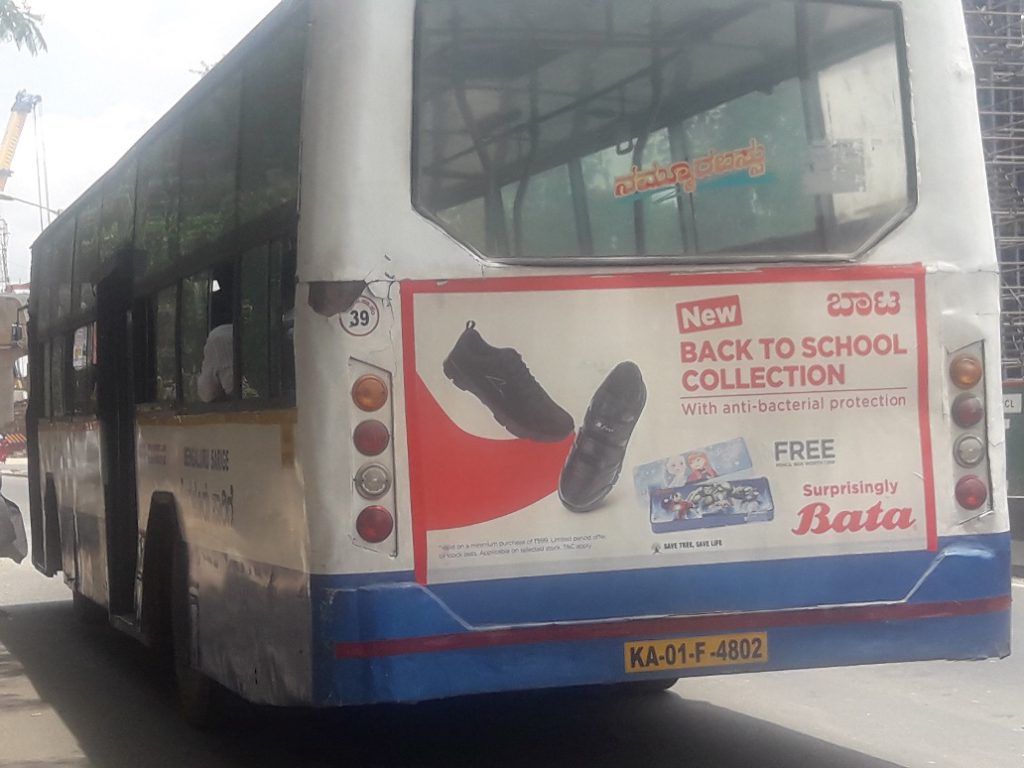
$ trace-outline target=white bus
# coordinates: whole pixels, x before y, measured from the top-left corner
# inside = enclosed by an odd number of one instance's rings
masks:
[[[46,574],[62,572],[80,607],[173,654],[187,711],[198,719],[220,686],[258,703],[337,706],[555,686],[626,683],[657,689],[681,676],[939,658],[974,659],[1009,653],[1010,566],[999,384],[998,284],[970,62],[960,5],[952,0],[353,0],[285,1],[36,241],[32,274],[30,447],[34,562]]]

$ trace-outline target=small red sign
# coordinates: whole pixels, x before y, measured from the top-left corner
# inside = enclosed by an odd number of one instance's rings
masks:
[[[677,315],[680,333],[685,334],[738,326],[743,324],[739,295],[733,295],[724,297],[715,298],[677,304]]]

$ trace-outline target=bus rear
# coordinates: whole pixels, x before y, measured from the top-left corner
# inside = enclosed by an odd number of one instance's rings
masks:
[[[891,3],[710,0],[494,2],[435,0],[382,3],[313,3],[303,122],[303,170],[296,311],[297,443],[309,533],[313,698],[319,705],[400,701],[523,688],[671,680],[682,676],[943,658],[975,660],[1009,653],[1009,543],[998,361],[998,272],[992,242],[975,98],[961,8],[953,0]]]

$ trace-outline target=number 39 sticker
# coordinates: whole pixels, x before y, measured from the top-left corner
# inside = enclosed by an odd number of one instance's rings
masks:
[[[340,316],[340,322],[345,332],[353,336],[360,337],[368,336],[378,327],[380,317],[378,307],[375,302],[364,296],[360,296],[351,307]]]

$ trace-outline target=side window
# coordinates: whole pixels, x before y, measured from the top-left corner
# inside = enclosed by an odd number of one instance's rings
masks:
[[[30,297],[31,317],[36,332],[49,327],[53,320],[54,311],[51,288],[52,282],[52,270],[54,254],[52,239],[45,240],[41,238],[34,247],[31,270],[32,288]]]
[[[199,379],[203,364],[205,344],[210,330],[210,313],[212,278],[212,272],[208,270],[186,279],[182,283],[181,314],[181,356],[183,401],[190,404],[204,401],[200,396]]]
[[[294,357],[292,339],[295,264],[293,249],[283,243],[273,243],[252,250],[243,257],[241,269],[241,327],[240,331],[242,384],[242,398],[251,400],[289,397],[294,391]]]
[[[95,304],[94,279],[98,261],[99,243],[100,199],[94,196],[85,206],[78,215],[75,239],[74,294],[71,300],[76,311],[90,309]]]
[[[53,243],[52,258],[52,284],[51,301],[55,301],[56,317],[61,318],[67,317],[71,313],[72,263],[73,251],[75,243],[75,228],[73,222],[65,225],[56,233]]]
[[[65,387],[65,358],[66,346],[64,337],[58,336],[51,341],[50,348],[50,386],[52,413],[52,417],[62,417],[66,415]]]
[[[294,242],[284,242],[272,246],[271,257],[271,315],[272,321],[271,370],[276,372],[274,395],[294,399],[295,389],[294,343],[293,341],[296,263],[296,251]]]
[[[177,395],[177,370],[175,349],[176,335],[177,300],[177,286],[174,285],[158,293],[155,299],[155,337],[156,401],[164,403],[175,403]]]
[[[239,221],[244,225],[288,203],[294,209],[298,193],[299,135],[305,40],[305,24],[297,24],[285,29],[261,57],[249,60],[243,82],[241,148],[239,191]]]
[[[179,211],[181,134],[180,126],[173,126],[147,147],[139,162],[138,201],[134,238],[137,251],[136,274],[137,279],[159,272],[172,264],[178,254],[178,217]]]
[[[242,259],[240,316],[241,364],[243,374],[241,391],[243,399],[265,399],[271,397],[269,361],[270,299],[270,252],[267,246],[263,245],[246,254]]]
[[[91,415],[96,413],[96,369],[95,324],[78,328],[74,336],[71,359],[72,365],[73,403],[75,415]]]
[[[99,260],[105,264],[121,249],[132,242],[132,232],[135,203],[136,167],[134,161],[120,169],[109,181],[104,191],[100,221],[99,242]]]
[[[43,395],[43,416],[50,419],[53,415],[51,390],[52,374],[50,367],[52,343],[48,342],[43,347],[43,362],[41,366],[43,377],[42,387]]]
[[[236,227],[237,177],[241,77],[237,74],[204,98],[203,102],[194,109],[186,126],[182,147],[181,200],[181,252],[183,256],[191,255],[197,248],[215,242]]]

